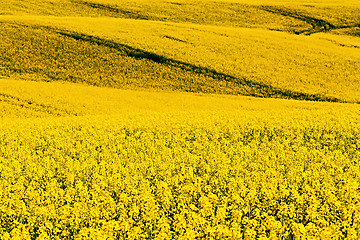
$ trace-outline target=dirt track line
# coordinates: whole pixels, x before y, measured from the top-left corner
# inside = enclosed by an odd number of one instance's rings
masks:
[[[289,17],[306,22],[312,26],[312,29],[308,30],[299,31],[295,31],[295,34],[302,34],[309,35],[314,33],[323,32],[339,28],[329,22],[326,21],[321,19],[316,18],[301,14],[297,12],[286,9],[273,6],[262,6],[259,8],[268,12],[284,16]]]
[[[261,6],[260,9],[264,10],[271,13],[280,15],[293,18],[299,20],[303,21],[311,25],[312,27],[313,28],[307,30],[297,31],[295,29],[294,33],[299,35],[300,34],[310,35],[316,33],[323,32],[327,32],[332,30],[341,29],[360,27],[360,24],[337,26],[327,21],[302,14],[294,10],[283,8],[272,6]]]

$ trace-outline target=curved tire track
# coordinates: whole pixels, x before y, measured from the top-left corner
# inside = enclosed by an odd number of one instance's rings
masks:
[[[349,25],[341,26],[336,26],[333,24],[329,22],[322,19],[317,18],[305,15],[300,13],[295,10],[273,6],[266,6],[262,5],[264,6],[260,6],[260,9],[275,14],[300,20],[309,24],[313,27],[312,28],[307,30],[298,31],[294,31],[295,34],[301,34],[310,35],[315,33],[331,31],[332,30],[348,28],[359,27],[360,25],[360,24]]]

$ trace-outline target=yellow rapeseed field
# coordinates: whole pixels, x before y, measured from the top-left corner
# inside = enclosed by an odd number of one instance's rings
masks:
[[[2,113],[0,137],[1,234],[3,239],[222,239],[358,239],[360,226],[359,189],[360,158],[359,106],[354,104],[320,103],[214,95],[199,95],[165,92],[122,90],[58,83],[25,82],[17,80],[1,80],[0,85],[4,95],[18,100],[17,107],[27,101],[28,106],[21,115],[5,115],[6,109]],[[1,101],[1,107],[14,102]],[[47,114],[39,118],[35,114]]]
[[[360,239],[360,45],[359,36],[360,1],[320,0],[7,0],[0,0],[0,240],[46,240],[191,239],[276,239],[297,240]]]

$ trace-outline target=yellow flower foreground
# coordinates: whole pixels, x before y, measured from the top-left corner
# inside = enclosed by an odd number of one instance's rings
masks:
[[[32,114],[19,118],[2,117],[0,125],[0,239],[243,239],[358,239],[360,223],[359,193],[360,155],[359,106],[352,104],[323,103],[213,95],[197,96],[193,94],[131,91],[55,83],[43,83],[1,80],[2,89],[12,96],[19,94],[35,103],[57,104],[59,110],[67,107],[70,117],[25,118]],[[80,112],[81,106],[89,112]],[[85,116],[70,116],[74,113]],[[31,89],[42,89],[36,92]]]

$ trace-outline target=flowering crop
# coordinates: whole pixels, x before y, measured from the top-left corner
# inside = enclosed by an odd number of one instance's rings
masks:
[[[62,92],[76,92],[78,97],[62,99],[72,112],[78,110],[77,104],[91,105],[98,101],[99,106],[81,117],[22,118],[0,119],[0,234],[2,239],[246,239],[358,239],[360,232],[359,212],[360,156],[359,107],[349,104],[293,102],[282,100],[268,100],[215,96],[195,96],[188,94],[162,93],[152,93],[62,85]],[[104,106],[112,106],[111,101],[117,102],[112,109],[122,108],[121,114],[92,115]],[[51,84],[57,90],[62,84],[29,83],[29,86],[43,85],[44,94],[52,95]],[[121,95],[125,96],[135,105],[120,104]],[[86,98],[81,95],[92,93],[95,102],[85,102]],[[9,90],[14,94],[16,85],[9,84]],[[54,90],[54,103],[59,101]],[[26,86],[26,82],[19,82],[18,86]],[[145,107],[134,109],[133,105]],[[72,100],[75,108],[70,108]]]

